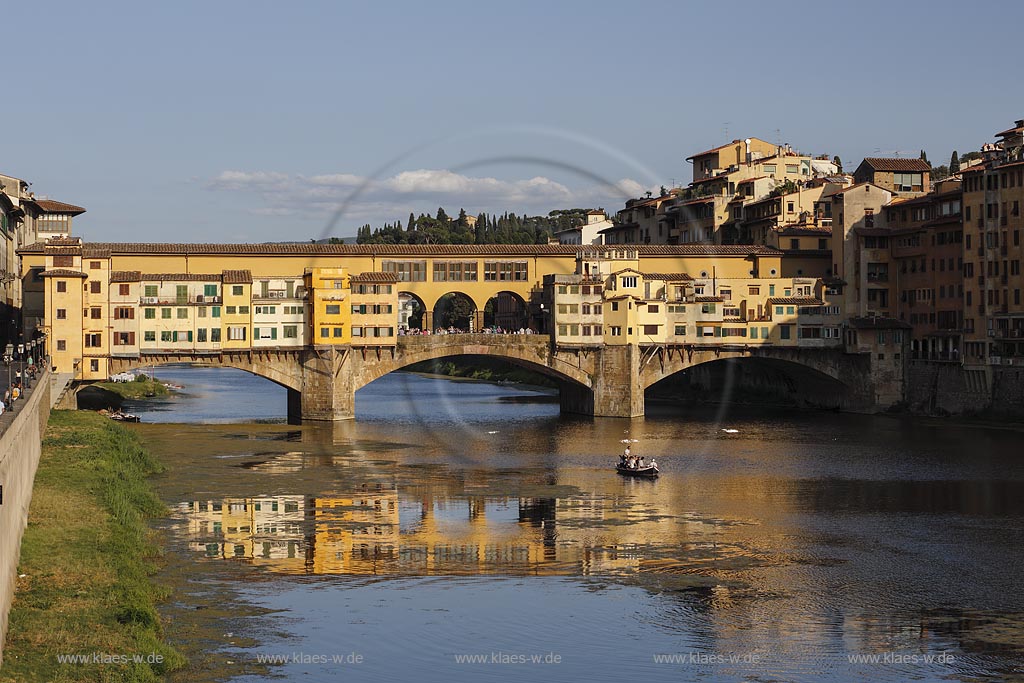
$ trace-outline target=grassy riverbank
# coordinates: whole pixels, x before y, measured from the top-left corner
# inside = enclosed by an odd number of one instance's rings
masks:
[[[121,382],[103,382],[94,384],[93,386],[115,393],[123,399],[137,400],[169,395],[170,390],[159,381],[155,381],[147,377],[144,381]]]
[[[157,681],[161,673],[183,666],[184,658],[162,641],[155,603],[164,595],[150,580],[158,553],[145,519],[165,512],[146,479],[160,467],[144,449],[134,433],[104,417],[88,412],[55,411],[49,420],[21,551],[18,582],[0,676],[1,683],[101,681]],[[89,661],[70,664],[57,661],[63,655],[86,655]],[[93,661],[96,655],[140,660],[118,663]]]

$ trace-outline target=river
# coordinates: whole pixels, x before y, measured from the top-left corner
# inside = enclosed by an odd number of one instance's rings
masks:
[[[357,420],[331,425],[287,426],[284,389],[239,371],[170,367],[157,374],[186,388],[170,400],[127,405],[145,420],[137,428],[168,469],[155,480],[172,513],[160,525],[167,557],[158,579],[175,589],[163,611],[167,635],[192,658],[193,668],[173,680],[444,681],[551,680],[963,681],[1024,679],[1024,597],[1019,589],[1024,556],[1024,466],[1020,432],[929,420],[764,408],[651,406],[643,420],[560,417],[556,397],[519,387],[393,373],[357,393]],[[633,452],[658,459],[664,475],[656,482],[623,479],[610,468],[625,439],[636,439]],[[257,661],[270,657],[287,661],[267,666]]]

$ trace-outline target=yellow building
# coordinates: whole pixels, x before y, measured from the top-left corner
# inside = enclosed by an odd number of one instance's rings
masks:
[[[252,276],[250,270],[225,270],[223,276],[224,296],[223,314],[221,320],[222,334],[221,349],[244,349],[251,347],[252,331],[252,313],[251,309],[252,293]]]
[[[549,276],[548,290],[552,298],[555,341],[560,345],[630,345],[653,346],[666,344],[705,345],[733,344],[818,347],[841,346],[841,311],[838,292],[831,290],[819,278],[743,278],[693,277],[685,273],[659,274],[645,273],[626,267],[603,278],[575,275]]]
[[[45,306],[44,325],[57,371],[77,373],[81,379],[107,379],[109,357],[126,358],[146,354],[187,355],[258,349],[301,348],[311,344],[388,346],[397,343],[401,297],[423,303],[422,327],[432,330],[434,309],[450,295],[465,297],[474,308],[469,328],[478,330],[487,324],[542,333],[556,332],[565,343],[634,343],[647,338],[672,342],[695,334],[696,312],[687,309],[688,323],[664,315],[682,316],[682,304],[636,307],[638,302],[657,299],[650,291],[686,285],[689,281],[784,277],[784,252],[764,247],[693,245],[588,246],[550,245],[201,245],[83,244],[78,238],[61,238],[20,250],[24,281],[34,283]],[[543,293],[548,284],[564,283],[579,300],[564,302],[564,309],[553,310],[554,295]],[[638,280],[630,286],[620,279],[610,289],[611,274],[631,269]],[[612,296],[627,296],[619,310]]]
[[[351,298],[351,340],[353,344],[374,345],[391,345],[395,344],[398,299],[396,286],[399,278],[393,273],[370,273],[359,273],[350,278]]]
[[[306,271],[307,286],[312,295],[310,316],[310,326],[313,345],[331,345],[348,344],[351,340],[351,323],[352,317],[349,299],[350,279],[346,268],[311,268]]]
[[[59,242],[47,248],[44,259],[45,265],[38,275],[44,280],[45,321],[49,323],[42,328],[49,338],[48,348],[54,365],[61,372],[79,372],[86,378],[85,370],[82,365],[87,314],[85,307],[85,293],[88,288],[88,274],[82,270],[82,250],[80,246],[63,245]]]

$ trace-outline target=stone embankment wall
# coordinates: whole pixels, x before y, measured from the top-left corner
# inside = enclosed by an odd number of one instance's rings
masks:
[[[991,367],[991,375],[987,377],[984,370],[969,370],[956,363],[930,362],[911,362],[908,369],[906,405],[911,412],[929,414],[977,414],[1017,418],[1024,417],[1024,367],[1008,366]]]
[[[38,378],[34,387],[25,401],[21,401],[14,412],[0,416],[0,478],[2,497],[0,504],[0,664],[3,657],[3,646],[7,632],[8,616],[14,593],[22,534],[26,526],[34,479],[40,456],[42,438],[50,413],[50,376],[48,372]]]

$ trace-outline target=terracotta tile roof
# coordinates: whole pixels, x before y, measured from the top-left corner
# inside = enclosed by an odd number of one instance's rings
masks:
[[[70,237],[57,237],[51,238],[43,242],[42,244],[48,244],[52,246],[67,246],[71,245],[80,246],[82,242],[81,238],[68,236]]]
[[[680,202],[675,206],[686,206],[700,204],[713,203],[715,198],[714,194],[708,196],[702,197],[686,200]]]
[[[723,297],[719,296],[695,296],[695,302],[700,303],[722,302],[724,301]]]
[[[723,173],[718,175],[717,175],[706,178],[701,179],[692,181],[690,185],[697,185],[710,182],[717,181],[728,181],[728,173]]]
[[[250,284],[252,280],[251,270],[224,270],[222,275],[224,284]]]
[[[703,156],[731,147],[738,144],[743,144],[745,140],[737,139],[730,142],[705,151],[686,157],[686,160],[694,159]]]
[[[766,302],[770,305],[782,304],[787,305],[810,306],[821,306],[825,303],[820,299],[808,297],[769,297]]]
[[[71,204],[49,199],[35,199],[34,202],[41,210],[47,213],[66,213],[74,215],[78,215],[87,211],[82,207]]]
[[[218,274],[173,273],[139,273],[140,280],[148,282],[159,282],[180,281],[184,282],[191,281],[218,282],[221,281],[222,276]],[[136,273],[139,271],[121,271],[129,273]],[[112,273],[112,281],[114,281]]]
[[[794,224],[796,225],[779,226],[772,229],[778,232],[781,236],[798,235],[827,236],[831,236],[833,229],[829,226],[820,226],[804,225]]]
[[[644,280],[660,280],[670,282],[688,281],[693,279],[689,274],[683,273],[643,273],[642,276]]]
[[[870,167],[877,171],[911,172],[924,171],[930,171],[931,167],[929,163],[921,159],[883,158],[873,158],[869,157],[864,159],[863,163],[867,163]]]
[[[123,255],[133,254],[230,255],[240,254],[273,256],[314,255],[357,256],[498,256],[575,256],[580,250],[580,245],[545,244],[541,245],[340,245],[304,243],[284,244],[183,244],[161,243],[91,243],[86,247],[107,250],[112,254]],[[643,256],[703,255],[710,256],[739,255],[780,255],[779,250],[757,245],[713,245],[693,243],[678,245],[657,245],[635,244],[588,246],[587,251],[609,252],[625,248],[635,249]],[[44,253],[45,243],[36,243],[19,249],[18,253]]]
[[[50,246],[45,249],[45,253],[48,255],[78,255],[82,254],[82,248],[74,246],[62,246],[56,247]]]
[[[112,271],[110,275],[110,283],[116,283],[138,282],[142,279],[140,271]]]
[[[750,183],[769,177],[767,176],[759,176],[757,177],[750,178],[743,180],[740,181],[736,184],[741,184]]]
[[[1015,126],[1015,127],[996,133],[994,137],[1005,137],[1011,135],[1015,133],[1024,132],[1024,126]]]
[[[77,277],[85,279],[89,277],[85,272],[68,269],[49,269],[51,270],[46,270],[40,273],[40,277]]]
[[[82,252],[83,258],[110,258],[111,253],[109,249],[98,247],[94,245],[83,245]]]
[[[895,319],[886,317],[854,317],[847,320],[847,324],[858,329],[911,329],[911,325]]]
[[[355,282],[386,283],[395,283],[399,281],[398,274],[391,272],[364,272],[351,276],[350,281]]]

